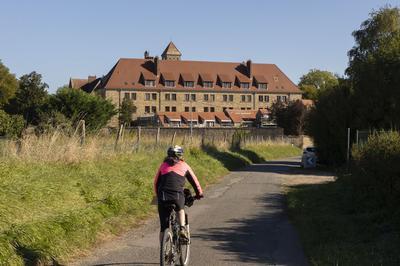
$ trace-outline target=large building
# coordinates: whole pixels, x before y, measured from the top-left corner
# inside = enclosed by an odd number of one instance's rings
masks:
[[[284,102],[301,99],[303,94],[294,83],[274,64],[264,64],[254,63],[250,60],[243,62],[218,62],[181,60],[181,53],[171,41],[162,54],[161,58],[149,56],[148,52],[144,52],[144,58],[121,58],[105,76],[98,78],[91,76],[87,79],[70,79],[70,88],[79,88],[91,93],[95,93],[110,100],[119,108],[124,99],[129,99],[134,105],[133,121],[143,120],[152,117],[161,112],[200,112],[204,113],[211,112],[223,112],[230,109],[239,110],[256,110],[268,108],[275,100]],[[112,119],[111,125],[118,125],[118,116]]]

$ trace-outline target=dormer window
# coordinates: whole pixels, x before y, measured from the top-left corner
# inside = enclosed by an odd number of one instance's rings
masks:
[[[212,88],[213,86],[213,82],[209,81],[203,81],[203,87],[206,88]]]
[[[230,82],[222,82],[222,88],[231,88],[232,83]]]
[[[257,85],[258,89],[267,89],[267,83],[258,83]]]
[[[171,80],[166,80],[165,83],[165,87],[171,87],[169,88],[175,87],[175,81]]]
[[[145,86],[148,87],[155,87],[155,80],[145,80]]]
[[[195,87],[194,86],[194,82],[192,81],[184,81],[184,87],[191,88]]]
[[[240,85],[241,88],[244,89],[249,89],[249,83],[247,82],[241,82]]]

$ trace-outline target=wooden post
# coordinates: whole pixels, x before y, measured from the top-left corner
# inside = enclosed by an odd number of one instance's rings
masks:
[[[86,130],[85,124],[85,120],[81,120],[81,124],[82,128],[81,133],[81,145],[84,145],[85,144]]]
[[[142,127],[138,126],[137,131],[137,140],[136,151],[139,151],[140,146],[141,132],[141,128]]]
[[[114,149],[117,149],[118,145],[118,143],[122,135],[122,133],[124,125],[122,124],[121,124],[117,133],[115,144]]]
[[[160,127],[158,127],[157,130],[156,140],[156,144],[159,145],[160,139]]]
[[[171,141],[171,146],[174,144],[176,135],[176,131],[175,130]]]

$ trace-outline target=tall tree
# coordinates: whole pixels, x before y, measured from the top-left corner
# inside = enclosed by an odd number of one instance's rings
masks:
[[[389,128],[400,127],[400,83],[400,8],[395,8],[385,7],[370,13],[370,18],[362,23],[360,29],[353,32],[355,40],[355,45],[349,52],[349,66],[346,72],[353,84],[354,90],[355,125],[359,128]]]
[[[120,122],[125,124],[130,125],[130,124],[132,120],[132,115],[135,107],[132,102],[132,101],[126,98],[123,99],[120,110]]]
[[[304,98],[309,99],[316,100],[320,92],[338,85],[338,77],[331,72],[327,71],[324,71],[316,69],[312,69],[306,74],[301,77],[298,85],[301,90],[304,91]]]
[[[47,91],[48,85],[42,81],[42,76],[34,71],[29,74],[20,77],[19,84],[15,97],[10,100],[7,109],[10,113],[22,115],[29,125],[30,124],[36,125],[39,123],[39,119],[42,106],[47,100],[48,95]]]
[[[18,82],[14,75],[10,73],[8,68],[0,61],[0,107],[7,103],[10,98],[13,97],[16,91],[18,86]]]

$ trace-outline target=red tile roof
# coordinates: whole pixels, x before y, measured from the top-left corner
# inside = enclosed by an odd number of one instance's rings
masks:
[[[187,121],[198,121],[199,117],[199,114],[196,112],[182,112],[180,113],[183,119]]]
[[[181,121],[181,115],[179,113],[175,112],[160,112],[156,114],[159,116],[163,116],[167,118],[168,120],[173,121],[179,121],[177,120]]]
[[[215,121],[215,113],[213,112],[199,112],[198,114],[200,118],[204,121]]]
[[[193,76],[195,83],[194,89],[205,89],[197,82],[198,74],[207,79],[215,83],[212,90],[218,91],[244,91],[234,81],[236,77],[245,80],[247,77],[242,63],[218,62],[197,61],[159,60],[158,65],[159,72],[172,78],[176,81],[182,73],[189,74]],[[163,84],[159,82],[159,77],[155,76],[154,64],[153,60],[147,59],[126,59],[122,58],[117,63],[107,75],[104,80],[104,87],[107,89],[145,89],[144,85],[140,80],[141,72],[145,76],[156,77],[156,89],[164,89]],[[274,64],[260,64],[252,63],[251,70],[255,78],[263,79],[269,81],[268,89],[266,91],[274,93],[301,93],[297,86]],[[222,88],[217,82],[217,75],[222,81],[233,82],[231,88]],[[188,90],[181,84],[177,81],[175,85],[175,90]],[[258,90],[254,83],[250,83],[250,88],[245,90]]]
[[[231,119],[227,116],[226,115],[224,112],[215,112],[215,115],[216,119],[222,122],[231,122]]]
[[[226,110],[227,113],[234,123],[239,123],[245,121],[251,120],[255,120],[256,118],[257,111],[253,110]]]

